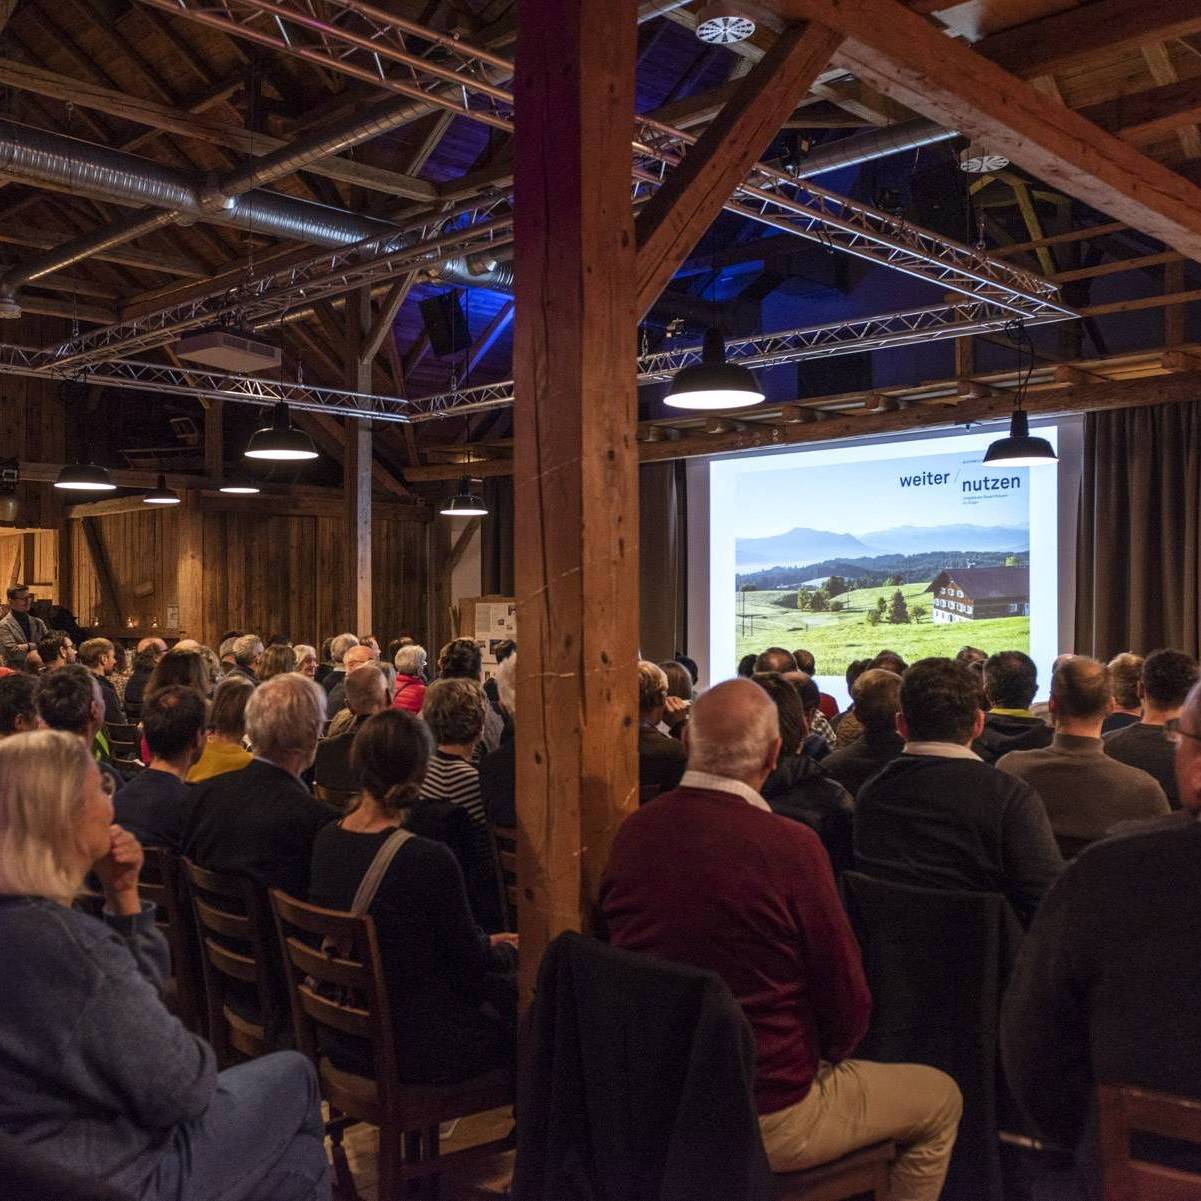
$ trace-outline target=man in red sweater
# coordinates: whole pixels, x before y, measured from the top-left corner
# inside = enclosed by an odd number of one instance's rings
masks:
[[[749,679],[721,683],[694,703],[686,738],[689,766],[679,786],[632,813],[618,832],[600,888],[600,911],[613,945],[714,971],[726,981],[754,1029],[757,1047],[756,1100],[764,1142],[773,1171],[786,1172],[820,1164],[886,1137],[896,1140],[901,1150],[892,1170],[892,1201],[938,1201],[961,1111],[960,1093],[951,1078],[928,1066],[871,1063],[847,1058],[866,1031],[871,1004],[859,950],[840,903],[828,857],[812,829],[772,813],[758,791],[775,766],[780,744],[776,707],[765,691]]]

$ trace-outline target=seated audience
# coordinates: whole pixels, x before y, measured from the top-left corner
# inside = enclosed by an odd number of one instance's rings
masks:
[[[1144,664],[1144,657],[1128,652],[1115,655],[1108,665],[1112,680],[1114,707],[1103,723],[1102,734],[1107,734],[1140,722],[1142,712],[1139,688]]]
[[[996,763],[999,770],[1028,782],[1041,797],[1053,830],[1066,853],[1073,854],[1084,845],[1101,838],[1118,822],[1161,816],[1171,811],[1163,790],[1152,776],[1106,755],[1101,737],[1101,725],[1113,706],[1111,676],[1107,666],[1084,656],[1073,656],[1055,671],[1051,682],[1050,709],[1056,727],[1052,743],[1044,749],[1009,752]]]
[[[754,680],[776,703],[781,745],[776,766],[761,788],[761,794],[774,812],[806,824],[817,832],[830,857],[835,874],[852,867],[851,823],[852,798],[843,786],[827,776],[823,768],[804,749],[808,728],[804,707],[796,687],[784,677],[773,672],[755,675]]]
[[[296,644],[293,649],[296,657],[296,664],[295,671],[311,679],[315,677],[318,665],[317,651],[313,646],[305,644]]]
[[[359,643],[347,651],[343,659],[344,672],[339,680],[330,690],[327,711],[332,717],[330,734],[342,733],[353,721],[353,714],[347,711],[345,686],[351,674],[366,665],[378,663],[378,653],[374,648],[363,643]]]
[[[51,671],[75,662],[78,655],[70,636],[61,631],[52,631],[40,641],[35,649],[42,665],[42,673]]]
[[[343,794],[356,792],[360,785],[351,767],[351,750],[358,732],[367,719],[387,707],[387,694],[385,676],[375,663],[366,663],[355,670],[349,671],[343,685],[347,707],[352,716],[350,724],[339,733],[323,739],[318,746],[314,763],[314,781],[320,788]],[[362,645],[351,652],[366,649]]]
[[[352,633],[343,633],[329,640],[329,667],[323,676],[318,668],[318,681],[325,690],[328,696],[343,679],[346,671],[344,660],[346,653],[358,644],[358,638]]]
[[[245,634],[234,640],[232,649],[234,664],[228,674],[243,676],[256,686],[260,683],[259,671],[263,662],[265,651],[264,645],[260,637],[254,634]]]
[[[14,673],[0,679],[0,739],[36,729],[38,724],[38,717],[35,701],[35,695],[39,681],[23,673]]]
[[[900,1201],[937,1201],[960,1117],[961,1099],[953,1080],[937,1070],[923,1066],[873,1063],[848,1059],[867,1028],[870,1000],[858,947],[842,908],[827,857],[814,831],[771,813],[759,790],[776,765],[780,744],[776,706],[756,683],[736,679],[719,685],[697,699],[685,738],[690,760],[680,787],[639,808],[619,827],[599,889],[599,918],[613,945],[717,972],[729,986],[753,1029],[757,1050],[755,1097],[767,1157],[776,1172],[809,1168],[881,1139],[896,1139],[899,1155],[890,1170],[892,1195]]]
[[[808,732],[804,744],[806,753],[819,762],[827,758],[837,746],[837,736],[829,722],[820,711],[820,693],[816,682],[802,673],[787,673],[785,678],[790,680],[797,690],[803,704]]]
[[[14,584],[7,589],[8,612],[0,620],[0,662],[15,669],[23,669],[29,654],[35,652],[37,645],[49,631],[45,621],[30,612],[35,600],[30,590],[24,584]]]
[[[750,678],[755,674],[757,661],[759,656],[755,654],[749,654],[743,656],[740,660],[737,669],[737,677]]]
[[[877,878],[925,888],[998,893],[1006,896],[1022,923],[1026,925],[1064,866],[1040,797],[1029,784],[983,763],[969,747],[984,726],[980,685],[975,673],[947,658],[927,658],[916,663],[902,676],[898,730],[906,741],[902,753],[863,785],[858,793],[854,819],[855,860],[858,870]]]
[[[771,673],[791,673],[800,670],[792,653],[780,647],[771,647],[759,654],[755,662],[754,674]]]
[[[691,680],[692,690],[692,700],[695,696],[697,687],[699,680],[699,667],[693,658],[681,653],[677,653],[674,657],[675,662],[680,663],[687,671]]]
[[[260,669],[258,673],[261,681],[265,681],[279,675],[294,672],[297,668],[297,658],[295,650],[291,646],[280,643],[275,643],[267,648],[264,652]]]
[[[78,660],[96,679],[104,706],[104,724],[123,724],[127,721],[124,709],[110,678],[116,669],[117,657],[115,643],[105,638],[89,638],[78,649]]]
[[[476,642],[467,638],[457,638],[443,647],[438,656],[438,673],[440,679],[466,679],[479,684],[482,680],[482,660],[480,648]],[[485,722],[479,749],[479,758],[485,753],[496,749],[499,745],[503,730],[503,719],[489,704],[485,711]]]
[[[191,801],[191,792],[185,782],[189,770],[203,751],[207,706],[201,694],[188,687],[170,686],[150,694],[143,707],[142,728],[149,752],[148,766],[120,789],[114,802],[117,821],[145,845],[180,850]]]
[[[513,974],[516,963],[516,935],[484,935],[473,919],[460,869],[451,851],[439,842],[414,834],[397,849],[367,910],[373,918],[392,1005],[397,1055],[405,1083],[449,1085],[513,1062],[515,1056],[516,996]],[[309,900],[324,907],[348,911],[364,875],[388,840],[406,824],[416,804],[432,748],[426,724],[409,713],[390,709],[366,721],[353,744],[351,770],[363,784],[353,807],[340,821],[327,825],[315,838]],[[328,1046],[331,1059],[343,1070],[374,1074],[359,1040],[339,1037]]]
[[[38,683],[35,699],[39,719],[47,728],[73,734],[82,739],[90,750],[95,746],[98,734],[103,730],[105,708],[96,676],[81,665],[74,664],[44,676]],[[106,759],[97,757],[105,788],[113,795],[124,783],[123,777]]]
[[[1150,652],[1144,663],[1139,687],[1142,715],[1140,722],[1104,736],[1105,753],[1120,762],[1147,772],[1158,781],[1173,809],[1180,809],[1175,767],[1174,747],[1165,736],[1165,727],[1179,719],[1186,697],[1198,678],[1198,662],[1190,656],[1176,650],[1163,649]]]
[[[816,676],[816,662],[815,657],[811,651],[802,648],[793,651],[793,657],[798,670],[811,677]],[[821,692],[819,709],[822,714],[832,725],[839,712],[837,701],[830,695]]]
[[[493,677],[502,714],[505,719],[505,733],[498,748],[484,757],[479,766],[480,791],[488,819],[493,825],[504,827],[516,826],[516,753],[515,730],[517,656],[515,651],[499,664]]]
[[[234,646],[240,634],[227,634],[221,640],[218,647],[218,655],[220,664],[224,673],[228,675],[237,665],[236,657],[234,653]]]
[[[908,666],[902,656],[895,652],[887,649],[878,653],[869,663],[870,667],[891,671],[898,675],[903,676]]]
[[[896,718],[900,710],[901,676],[889,671],[872,667],[858,675],[852,688],[854,714],[861,729],[861,735],[848,745],[844,745],[842,736],[843,726],[839,725],[839,748],[821,762],[824,772],[856,797],[865,783],[901,753],[905,742],[896,729]]]
[[[687,721],[687,717],[693,694],[693,682],[686,668],[675,660],[669,660],[658,664],[667,681],[667,695],[664,708],[664,718],[659,726],[660,732],[667,733],[674,737],[679,738]]]
[[[661,732],[659,726],[665,717],[668,694],[668,681],[662,669],[647,660],[638,663],[639,687],[638,774],[640,791],[645,799],[676,787],[685,769],[686,753],[682,742]]]
[[[493,647],[493,654],[498,668],[510,656],[516,651],[516,643],[510,639],[497,640]],[[504,715],[500,707],[498,690],[494,678],[486,680],[483,686],[486,697],[491,705],[503,719]]]
[[[1043,904],[1024,943],[1004,1003],[1001,1034],[1005,1074],[1013,1094],[1039,1131],[1058,1144],[1070,1146],[1090,1141],[1098,1082],[1116,1082],[1201,1100],[1195,1052],[1201,1040],[1201,945],[1196,936],[1196,912],[1201,903],[1201,822],[1201,687],[1194,686],[1179,717],[1176,769],[1182,813],[1131,837],[1105,839],[1070,864]]]
[[[855,710],[854,686],[859,677],[870,668],[870,660],[862,659],[852,661],[847,667],[845,674],[846,686],[852,701],[847,709],[830,721],[837,737],[840,750],[849,746],[863,734],[863,727]]]
[[[129,719],[136,722],[139,718],[145,687],[154,668],[168,649],[166,642],[155,636],[142,638],[138,643],[130,677],[126,685],[123,701]]]
[[[221,774],[194,785],[193,805],[184,840],[184,853],[200,866],[215,871],[247,876],[265,891],[276,886],[294,897],[306,897],[312,842],[319,828],[338,815],[334,809],[314,799],[299,777],[312,765],[324,718],[325,697],[315,683],[294,673],[277,677],[257,687],[245,706],[246,731],[254,748],[255,760],[241,770]]]
[[[169,970],[167,944],[155,924],[154,908],[137,894],[143,852],[134,837],[113,823],[113,808],[87,749],[79,739],[60,732],[43,731],[10,737],[0,747],[0,938],[6,950],[5,999],[0,1018],[0,1130],[69,1170],[146,1201],[327,1201],[331,1197],[316,1074],[308,1061],[295,1052],[266,1056],[217,1074],[212,1049],[168,1012],[159,995]],[[90,870],[105,894],[102,919],[70,906]]]
[[[426,689],[425,674],[427,663],[427,654],[424,648],[414,643],[397,648],[393,660],[397,673],[396,688],[392,703],[394,708],[420,715]]]
[[[427,687],[422,713],[436,744],[421,789],[422,802],[441,802],[466,814],[470,821],[468,842],[464,843],[441,832],[454,827],[439,825],[448,816],[427,803],[419,807],[408,827],[418,833],[449,842],[459,855],[475,920],[490,933],[505,929],[507,923],[496,850],[481,796],[479,774],[474,764],[488,706],[480,685],[471,679],[439,679]]]
[[[1052,730],[1042,719],[1033,715],[1029,708],[1037,692],[1037,667],[1029,656],[1019,651],[1005,651],[992,656],[984,663],[983,676],[985,694],[990,706],[981,735],[972,743],[972,748],[985,762],[995,764],[1000,757],[1009,751],[1041,748],[1049,745],[1052,739]]]
[[[163,688],[180,686],[191,688],[207,698],[210,690],[210,680],[202,656],[196,652],[174,648],[161,657],[147,680],[143,692],[143,704],[157,691]]]
[[[247,767],[253,760],[252,754],[244,748],[246,706],[254,691],[254,685],[241,676],[232,676],[222,681],[217,687],[209,713],[203,751],[196,763],[190,769],[187,776],[188,783],[196,783]]]
[[[956,654],[955,661],[967,667],[979,676],[983,675],[984,666],[990,656],[984,650],[965,644]]]

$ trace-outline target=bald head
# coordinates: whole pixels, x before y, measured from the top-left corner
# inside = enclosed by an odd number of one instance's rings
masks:
[[[1099,737],[1101,724],[1113,708],[1113,693],[1112,674],[1106,665],[1086,656],[1072,656],[1058,666],[1052,677],[1050,697],[1050,708],[1059,731]]]
[[[735,679],[721,683],[702,695],[692,706],[690,722],[685,732],[689,769],[741,781],[758,790],[775,766],[780,748],[779,720],[775,703],[763,688],[748,679]]]
[[[204,648],[202,643],[194,639],[181,639],[176,644],[175,649],[179,651],[190,651],[196,653],[200,653]],[[166,649],[165,643],[162,643],[164,650]],[[141,650],[141,644],[139,644],[139,650]]]
[[[384,709],[387,703],[386,681],[382,672],[376,664],[364,663],[347,675],[345,686],[346,705],[355,714],[361,716],[371,715]]]
[[[346,651],[343,662],[347,673],[353,672],[357,669],[374,662],[379,659],[379,651],[372,647],[364,644],[359,644]]]
[[[138,643],[135,651],[140,655],[144,652],[151,651],[155,653],[156,657],[160,657],[167,652],[168,647],[165,641],[157,637],[152,636],[141,639]]]

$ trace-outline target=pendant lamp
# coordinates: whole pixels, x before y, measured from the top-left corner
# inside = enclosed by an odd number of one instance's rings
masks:
[[[155,488],[145,494],[143,498],[144,503],[158,505],[171,505],[180,503],[180,497],[176,492],[166,486],[164,475],[159,474]]]
[[[751,371],[743,367],[726,362],[724,338],[719,328],[713,326],[705,332],[701,362],[678,371],[664,400],[665,405],[677,408],[699,410],[716,410],[747,407],[763,402],[764,395]]]
[[[488,514],[487,506],[478,491],[482,481],[469,477],[463,477],[460,481],[457,494],[448,501],[440,511],[441,515],[452,517],[461,517],[484,516]]]
[[[275,461],[295,461],[315,459],[319,456],[311,439],[307,434],[291,425],[287,403],[281,401],[274,406],[272,424],[256,431],[252,436],[244,453],[245,457]]]
[[[1028,414],[1019,408],[1012,413],[1009,436],[991,443],[984,456],[984,463],[995,466],[1028,467],[1039,466],[1055,462],[1057,457],[1048,440],[1029,434]]]
[[[68,464],[61,469],[53,485],[57,489],[79,491],[116,491],[116,486],[112,481],[106,468],[89,463],[87,464]]]

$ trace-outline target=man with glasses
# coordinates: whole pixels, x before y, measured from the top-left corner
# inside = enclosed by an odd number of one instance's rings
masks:
[[[1043,904],[1024,943],[1003,1009],[1002,1038],[1005,1074],[1015,1096],[1042,1134],[1062,1144],[1080,1145],[1090,1131],[1097,1081],[1120,1083],[1201,1099],[1195,1052],[1201,1044],[1201,941],[1196,934],[1201,904],[1201,686],[1194,685],[1178,717],[1163,727],[1166,738],[1175,743],[1175,773],[1181,811],[1097,844],[1068,867]]]
[[[29,655],[48,632],[45,622],[31,614],[31,608],[35,597],[25,585],[19,584],[7,589],[8,612],[0,621],[0,653],[6,666],[16,669],[24,668]]]

